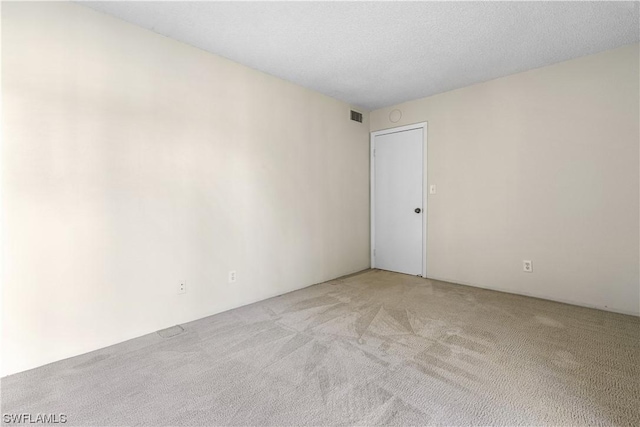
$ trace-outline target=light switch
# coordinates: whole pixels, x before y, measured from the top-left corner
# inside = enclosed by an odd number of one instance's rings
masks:
[[[436,194],[436,186],[437,185],[433,184],[429,186],[429,193],[432,194]]]

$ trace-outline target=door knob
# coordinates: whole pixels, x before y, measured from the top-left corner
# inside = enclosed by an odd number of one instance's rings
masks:
[[[416,208],[415,211],[415,213],[420,213],[421,211],[421,209],[420,208]]]

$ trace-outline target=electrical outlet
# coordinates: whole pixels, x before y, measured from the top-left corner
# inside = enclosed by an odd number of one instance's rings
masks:
[[[436,186],[437,185],[433,184],[429,186],[429,193],[432,194],[436,194]]]
[[[530,260],[523,260],[523,271],[526,272],[531,273],[533,270],[532,261]]]
[[[186,283],[186,281],[180,281],[179,283],[178,290],[178,294],[183,294],[187,292]]]
[[[236,272],[234,269],[233,271],[229,271],[228,276],[228,282],[231,283],[235,283],[236,281]]]

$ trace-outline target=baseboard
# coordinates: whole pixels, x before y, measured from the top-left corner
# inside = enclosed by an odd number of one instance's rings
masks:
[[[131,335],[114,340],[110,340],[96,347],[89,348],[80,352],[31,366],[27,368],[16,371],[3,372],[0,376],[2,379],[13,375],[20,374],[49,365],[96,351],[121,344],[125,342],[141,338],[159,331],[170,327],[183,325],[243,307],[254,304],[283,295],[321,284],[347,278],[361,274],[371,270],[369,267],[365,269],[349,273],[345,275],[326,280],[321,282],[313,283],[294,289],[283,292],[271,292],[251,299],[239,305],[230,305],[219,310],[202,315],[189,316],[179,320],[176,325],[173,321],[169,324],[162,324],[156,329],[149,330],[145,332],[140,331],[132,333]]]
[[[640,317],[640,312],[630,312],[623,310],[619,310],[614,308],[595,305],[573,300],[560,299],[546,295],[524,292],[516,292],[502,288],[492,286],[488,286],[475,283],[465,282],[431,275],[427,275],[426,279],[436,280],[449,283],[496,291],[510,294],[530,297],[544,300],[566,304],[581,307],[593,309],[638,317]]]

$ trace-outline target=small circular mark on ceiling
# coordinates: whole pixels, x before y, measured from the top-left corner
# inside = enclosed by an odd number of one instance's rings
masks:
[[[402,117],[402,113],[400,110],[396,109],[392,111],[391,111],[389,115],[389,120],[394,123],[397,123]]]

